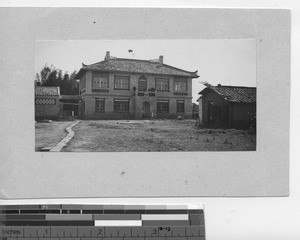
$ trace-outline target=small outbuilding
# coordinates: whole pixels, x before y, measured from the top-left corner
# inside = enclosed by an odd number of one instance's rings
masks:
[[[61,109],[61,105],[59,101],[60,97],[60,89],[61,88],[57,87],[39,86],[35,86],[35,118],[38,119],[56,119],[60,116],[59,115]]]
[[[219,84],[217,86],[213,86],[209,84],[204,84],[208,87],[199,92],[201,101],[199,101],[199,105],[202,101],[202,125],[206,127],[211,127],[215,128],[219,127],[226,128],[239,128],[243,129],[251,127],[256,128],[256,88],[254,87],[226,86]]]

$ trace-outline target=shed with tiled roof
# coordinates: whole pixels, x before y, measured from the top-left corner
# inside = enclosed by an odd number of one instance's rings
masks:
[[[199,92],[201,96],[202,102],[202,122],[204,126],[215,127],[226,127],[243,128],[256,127],[256,87],[232,86],[227,86],[219,84],[216,87],[206,83],[206,88]]]

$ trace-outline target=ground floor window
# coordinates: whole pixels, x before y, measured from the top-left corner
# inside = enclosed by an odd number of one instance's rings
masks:
[[[184,113],[185,111],[185,104],[184,100],[177,100],[177,113]]]
[[[158,101],[157,104],[157,113],[169,113],[169,101]]]
[[[101,99],[97,98],[95,100],[95,112],[105,112],[105,99]]]
[[[114,102],[114,112],[129,112],[129,100],[117,99],[115,99]]]

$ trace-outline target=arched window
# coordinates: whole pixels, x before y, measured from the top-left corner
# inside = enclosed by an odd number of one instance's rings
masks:
[[[138,87],[138,91],[147,91],[147,78],[145,76],[141,76],[139,79]]]

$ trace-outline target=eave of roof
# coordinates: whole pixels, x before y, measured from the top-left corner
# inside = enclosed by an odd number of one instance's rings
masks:
[[[196,73],[199,71],[192,72],[188,71],[178,68],[165,64],[161,64],[161,65],[156,61],[147,60],[135,59],[117,58],[113,58],[109,60],[106,60],[96,63],[88,65],[82,63],[82,67],[78,73],[77,72],[76,78],[80,78],[82,73],[86,71],[92,70],[91,71],[112,72],[127,73],[134,74],[150,74],[167,76],[175,76],[186,77],[197,78],[200,76]],[[110,61],[122,62],[122,61],[127,63],[128,64],[132,63],[133,64],[137,62],[139,63],[141,62],[147,64],[149,64],[150,68],[154,69],[155,71],[154,64],[157,69],[164,67],[173,73],[169,73],[161,71],[159,71],[155,72],[150,70],[146,71],[137,70],[137,68],[145,68],[148,66],[138,66],[140,67],[134,66],[128,66],[134,68],[132,69],[124,68],[120,70],[121,69],[110,69],[109,70],[110,66],[106,66],[104,65],[110,63]],[[121,68],[125,66],[119,66]],[[102,68],[99,67],[101,66]]]
[[[256,87],[252,87],[234,86],[228,86],[223,85],[219,86],[208,86],[197,94],[205,94],[210,91],[212,91],[216,93],[220,96],[226,101],[240,103],[256,103]]]
[[[60,94],[60,92],[59,87],[55,86],[35,86],[35,95],[38,96],[59,96]]]

